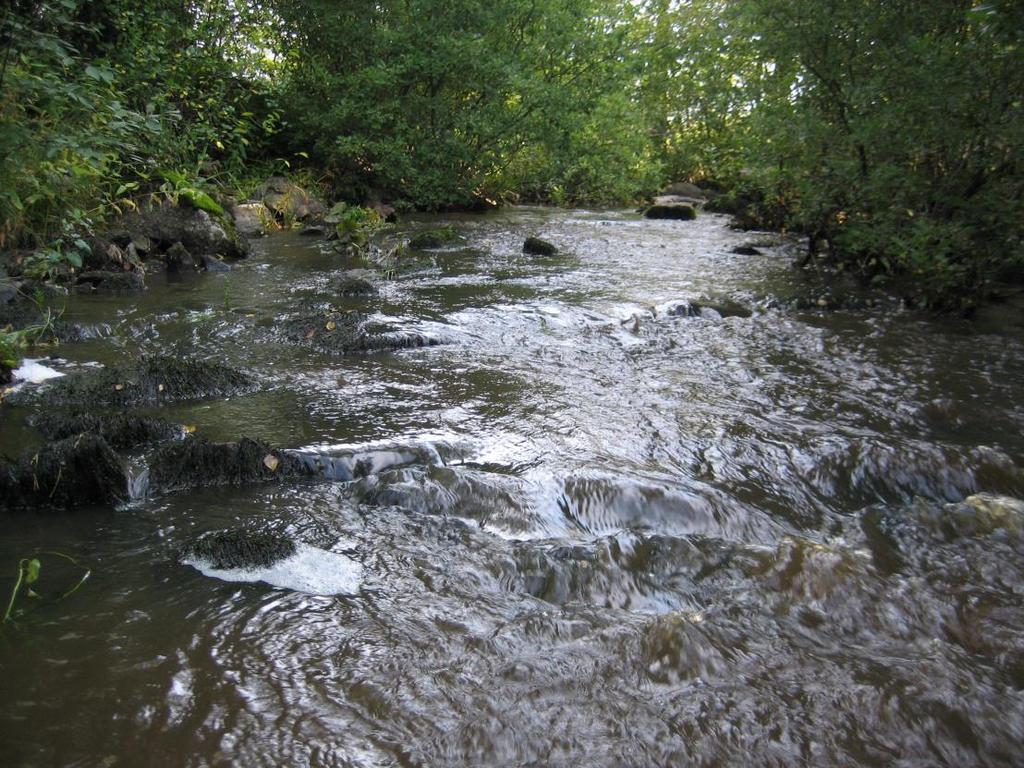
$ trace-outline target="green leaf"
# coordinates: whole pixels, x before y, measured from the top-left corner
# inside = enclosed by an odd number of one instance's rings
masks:
[[[189,204],[196,208],[218,216],[224,215],[225,211],[210,195],[203,191],[193,188],[184,188],[179,191],[180,198]]]
[[[92,79],[99,82],[112,83],[115,76],[113,71],[106,67],[94,65],[88,65],[85,70],[85,74]]]
[[[81,268],[83,264],[83,260],[81,254],[75,251],[71,251],[64,255],[65,260],[72,266],[76,268]]]
[[[23,561],[23,566],[25,577],[25,583],[29,586],[38,580],[41,568],[41,562],[36,558],[30,559],[32,560]]]

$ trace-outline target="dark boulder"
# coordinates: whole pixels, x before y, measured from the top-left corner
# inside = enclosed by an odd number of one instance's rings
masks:
[[[161,491],[177,491],[190,488],[221,485],[237,486],[265,482],[279,482],[313,476],[313,471],[306,463],[289,453],[271,447],[265,443],[245,438],[236,443],[215,443],[199,438],[191,437],[182,441],[168,444],[159,448],[150,458],[150,483],[152,488]]]
[[[416,250],[424,250],[442,247],[458,239],[458,232],[451,226],[427,230],[416,235],[409,240],[409,247]]]
[[[753,256],[760,255],[762,252],[752,245],[745,244],[732,248],[730,252],[737,255],[748,256]]]
[[[168,249],[164,256],[164,261],[169,272],[190,271],[194,271],[197,267],[196,262],[192,255],[184,246],[181,242],[177,242]]]
[[[551,243],[536,237],[528,237],[524,242],[522,250],[525,254],[544,256],[553,256],[557,254],[557,248]]]
[[[676,220],[694,220],[698,216],[692,201],[684,198],[669,196],[656,197],[653,204],[644,211],[644,216],[649,219]]]
[[[336,295],[348,297],[370,297],[378,294],[378,290],[374,284],[367,276],[369,272],[362,270],[352,270],[342,274],[332,285],[332,290]]]
[[[111,234],[114,239],[120,237],[122,241],[140,242],[147,239],[154,250],[168,250],[178,243],[192,256],[217,255],[232,259],[243,258],[248,254],[248,244],[237,236],[232,223],[216,220],[206,211],[167,203],[127,215],[118,227],[123,232]]]
[[[146,357],[136,363],[73,373],[36,387],[26,388],[8,397],[9,402],[18,403],[41,402],[49,406],[62,405],[93,407],[109,407],[150,405],[178,401],[225,397],[255,390],[255,385],[250,377],[234,369],[215,363],[172,357]]]
[[[10,509],[23,508],[47,508],[66,509],[97,505],[107,505],[119,503],[127,497],[128,480],[126,472],[115,452],[98,434],[84,434],[49,444],[37,451],[28,451],[16,462],[0,459],[0,506]]]
[[[203,534],[180,550],[180,559],[200,561],[217,570],[266,568],[295,554],[296,550],[295,542],[286,535],[267,531],[239,529],[230,529]]]
[[[669,311],[670,315],[678,317],[697,317],[712,318],[719,317],[724,318],[731,317],[750,318],[753,313],[749,308],[731,301],[703,302],[688,301],[680,304]]]
[[[114,294],[133,293],[143,291],[146,287],[143,273],[139,270],[131,271],[89,271],[83,272],[77,276],[75,288],[76,293],[109,293]]]
[[[61,440],[85,433],[97,435],[114,449],[125,450],[148,444],[182,437],[185,433],[183,426],[158,418],[137,416],[130,414],[97,414],[81,412],[59,412],[47,411],[33,418],[32,423],[48,440]]]
[[[203,261],[203,266],[207,272],[225,273],[231,271],[232,267],[216,256],[210,255],[205,255],[202,257]]]

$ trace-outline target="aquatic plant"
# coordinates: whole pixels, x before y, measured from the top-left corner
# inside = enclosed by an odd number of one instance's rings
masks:
[[[20,597],[39,600],[40,596],[32,587],[38,583],[42,570],[42,562],[41,557],[47,556],[61,558],[80,570],[80,575],[69,587],[58,593],[52,602],[57,602],[74,594],[85,582],[91,576],[91,570],[83,566],[74,558],[66,554],[55,551],[39,551],[28,555],[19,560],[18,575],[9,597],[2,620],[5,624],[13,621],[16,614],[15,609]],[[24,614],[25,610],[21,610],[18,615]]]

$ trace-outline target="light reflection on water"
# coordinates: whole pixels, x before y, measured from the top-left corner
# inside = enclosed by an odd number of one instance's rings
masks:
[[[109,327],[101,338],[59,350],[70,362],[110,362],[145,351],[168,351],[226,361],[251,371],[264,385],[259,393],[226,401],[180,404],[161,411],[213,440],[258,437],[284,447],[329,453],[365,470],[355,480],[202,491],[148,499],[123,510],[7,518],[0,564],[42,547],[72,552],[95,571],[87,587],[62,603],[36,611],[2,637],[0,734],[15,765],[131,764],[174,765],[936,765],[1012,764],[1024,735],[1021,512],[1011,501],[984,500],[988,524],[958,503],[978,491],[1022,497],[1024,347],[1018,337],[977,334],[957,320],[928,321],[899,311],[806,313],[767,309],[769,299],[812,291],[790,272],[784,247],[750,258],[729,251],[750,238],[709,215],[692,223],[648,222],[624,213],[516,209],[492,217],[454,217],[466,245],[421,256],[372,300],[330,295],[331,278],[351,265],[323,246],[290,235],[264,240],[236,271],[161,286],[157,275],[142,298],[74,298],[65,318]],[[289,534],[310,550],[353,558],[360,574],[358,588],[300,590],[214,579],[176,561],[177,547],[206,531],[256,523]],[[373,312],[397,330],[443,336],[442,346],[347,357],[289,344],[275,334],[280,319],[308,304]],[[687,301],[743,304],[753,317],[676,316],[672,309]],[[556,243],[565,255],[542,259],[521,254],[522,238],[535,232]]]

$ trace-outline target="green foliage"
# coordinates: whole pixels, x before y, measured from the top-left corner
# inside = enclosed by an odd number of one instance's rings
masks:
[[[1024,6],[1012,0],[880,3],[863,0],[507,0],[500,3],[421,0],[295,0],[248,4],[227,0],[31,0],[6,6],[0,56],[0,247],[44,247],[29,263],[32,274],[51,277],[73,269],[82,251],[77,244],[94,226],[158,193],[219,216],[218,187],[252,190],[258,177],[304,171],[348,201],[382,198],[399,207],[440,208],[472,204],[480,199],[613,204],[648,196],[669,180],[715,181],[732,192],[731,203],[747,225],[791,228],[830,243],[830,258],[882,280],[899,279],[917,300],[934,304],[967,302],[989,282],[1020,274],[1024,259],[1024,114]],[[335,211],[340,237],[361,246],[380,223],[360,208]]]
[[[83,567],[72,557],[63,553],[54,551],[45,551],[30,554],[19,561],[17,578],[10,594],[1,623],[6,624],[13,621],[15,616],[25,613],[24,609],[16,612],[15,608],[20,597],[36,600],[40,600],[40,594],[32,587],[38,584],[42,570],[42,557],[58,558],[71,565],[77,573],[77,577],[67,586],[54,595],[53,601],[63,600],[76,592],[91,575],[91,570]]]
[[[326,222],[335,226],[338,239],[341,243],[361,248],[366,245],[373,234],[384,226],[384,221],[378,212],[372,209],[358,206],[351,206],[341,202],[334,206],[325,217]]]
[[[205,211],[215,216],[220,217],[225,215],[225,210],[213,198],[208,192],[201,188],[205,184],[205,180],[198,178],[191,178],[180,172],[166,170],[159,173],[166,179],[166,183],[160,189],[175,202],[182,202],[194,208]]]
[[[280,115],[260,80],[246,81],[239,74],[265,76],[270,68],[265,49],[254,50],[252,40],[266,41],[266,14],[247,5],[209,0],[184,5],[166,0],[136,3],[125,0],[44,0],[10,6],[3,16],[3,70],[0,86],[0,248],[47,244],[60,236],[72,211],[88,211],[92,225],[135,205],[135,197],[154,191],[170,170],[191,177],[238,174],[255,148],[277,129]],[[182,199],[212,213],[221,210],[208,191],[197,186],[177,184],[174,190]]]
[[[651,3],[662,10],[650,17],[649,39],[668,41],[652,49],[669,53],[642,81],[647,112],[663,124],[665,162],[676,178],[715,178],[732,187],[747,223],[792,228],[831,244],[830,258],[880,279],[896,278],[908,296],[925,305],[956,305],[973,300],[989,281],[1018,272],[1022,261],[1024,125],[1020,93],[1024,93],[1024,9],[1010,0],[982,3],[952,0],[935,4],[875,3],[868,0],[734,0],[696,0],[688,4]]]
[[[514,0],[490,5],[469,0],[441,3],[427,1],[338,4],[319,0],[279,3],[276,9],[295,36],[283,69],[286,84],[280,100],[289,116],[291,138],[333,176],[335,188],[357,199],[374,190],[395,202],[430,208],[469,204],[481,197],[497,198],[528,186],[536,197],[560,182],[572,187],[572,197],[585,197],[595,177],[602,181],[599,197],[632,198],[646,183],[622,181],[633,174],[645,151],[630,142],[633,126],[618,125],[608,134],[609,114],[624,107],[615,95],[630,88],[630,6],[606,0]],[[589,161],[569,157],[574,148],[587,150]],[[604,184],[603,173],[616,178]]]

